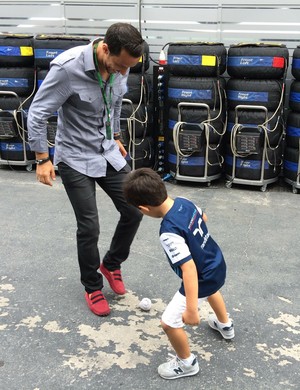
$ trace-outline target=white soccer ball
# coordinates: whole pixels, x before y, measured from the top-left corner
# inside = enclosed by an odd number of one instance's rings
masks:
[[[144,298],[140,301],[139,305],[140,309],[144,311],[149,311],[151,308],[152,303],[150,299],[148,298]]]

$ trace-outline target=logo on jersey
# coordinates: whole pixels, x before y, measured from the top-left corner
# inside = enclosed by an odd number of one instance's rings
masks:
[[[202,228],[201,227],[202,221],[203,221],[201,217],[198,220],[198,227],[194,229],[193,234],[195,236],[199,233],[201,237],[202,239],[203,237],[203,241],[201,245],[201,249],[204,249],[206,244],[209,237],[209,233],[207,232],[204,237],[204,232]]]

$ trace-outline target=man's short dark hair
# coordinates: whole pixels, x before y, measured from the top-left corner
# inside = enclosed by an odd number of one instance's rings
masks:
[[[122,49],[125,49],[129,55],[135,58],[138,58],[142,56],[144,48],[144,41],[139,31],[133,26],[127,23],[123,23],[119,22],[121,23],[116,23],[110,26],[107,31],[104,38],[104,43],[106,43],[111,54],[116,56],[120,55]]]

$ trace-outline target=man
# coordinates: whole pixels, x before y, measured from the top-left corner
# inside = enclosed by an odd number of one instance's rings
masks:
[[[85,288],[85,299],[91,311],[97,315],[104,316],[110,313],[109,305],[102,292],[104,275],[115,293],[122,294],[126,293],[121,273],[121,264],[129,255],[130,247],[140,223],[143,214],[125,202],[122,190],[122,183],[130,169],[125,160],[126,152],[120,140],[120,118],[122,99],[125,92],[129,69],[138,63],[143,53],[143,40],[137,29],[126,23],[116,23],[109,27],[103,40],[98,39],[86,46],[79,46],[63,52],[52,61],[49,72],[39,89],[29,109],[28,118],[29,145],[36,154],[36,170],[37,180],[44,184],[52,186],[55,175],[54,167],[49,158],[47,142],[47,119],[57,111],[58,119],[55,147],[54,163],[57,167],[77,220],[77,250],[82,283]],[[96,183],[109,195],[121,216],[111,242],[110,248],[104,257],[99,270],[100,260],[98,242],[100,230],[96,200]]]

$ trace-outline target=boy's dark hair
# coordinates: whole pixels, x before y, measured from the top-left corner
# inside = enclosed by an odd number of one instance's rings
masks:
[[[140,33],[136,28],[129,24],[119,22],[121,23],[116,23],[110,26],[107,31],[104,38],[104,43],[106,43],[111,54],[117,56],[121,54],[122,48],[126,50],[131,57],[137,58],[142,56],[144,48],[144,41]]]
[[[124,182],[123,189],[125,198],[128,203],[136,207],[144,205],[153,206],[160,206],[167,198],[167,191],[164,183],[161,178],[156,172],[149,168],[139,168],[129,173],[126,178]]]

